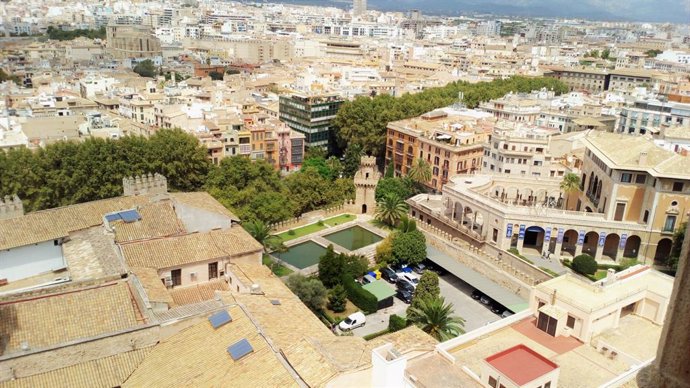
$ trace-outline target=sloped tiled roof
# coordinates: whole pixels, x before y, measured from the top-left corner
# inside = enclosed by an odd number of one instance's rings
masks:
[[[175,305],[180,306],[214,299],[216,291],[228,291],[229,287],[227,283],[224,279],[215,279],[195,285],[186,287],[177,287],[169,291],[169,293]]]
[[[137,367],[152,348],[143,348],[77,364],[67,367],[14,380],[10,380],[0,383],[0,388],[23,388],[46,387],[78,387],[107,388],[119,386],[126,380]]]
[[[194,233],[182,236],[144,241],[122,245],[122,249],[125,260],[130,267],[145,267],[159,269],[175,267],[191,263],[208,261],[219,258],[237,256],[262,250],[262,246],[240,227],[233,227],[225,230],[218,230],[202,233]]]
[[[96,201],[47,210],[34,212],[15,218],[0,220],[0,250],[9,249],[65,237],[71,232],[103,224],[103,216],[108,213],[116,211],[129,209],[149,203],[149,198],[144,196],[134,196],[132,197],[120,197]]]
[[[288,387],[297,386],[296,382],[252,322],[238,305],[226,309],[234,320],[215,329],[205,320],[174,335],[155,346],[137,369],[122,387],[154,387],[207,386],[266,387]],[[236,361],[231,358],[226,348],[242,339],[247,339],[254,351]]]
[[[75,340],[118,331],[137,326],[139,312],[133,301],[127,282],[117,282],[86,289],[36,297],[30,299],[0,303],[0,338],[3,338],[3,354],[11,353],[21,348],[21,342],[26,341],[31,349],[39,349]]]
[[[151,204],[138,209],[141,219],[135,222],[116,221],[111,223],[115,233],[115,238],[116,242],[121,243],[125,242],[184,234],[185,230],[179,221],[171,203],[167,201]]]

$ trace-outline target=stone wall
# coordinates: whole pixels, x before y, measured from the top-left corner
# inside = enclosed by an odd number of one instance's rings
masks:
[[[275,233],[279,233],[284,231],[316,222],[330,216],[348,212],[349,208],[345,204],[317,210],[305,213],[297,217],[293,218],[271,225]]]
[[[427,225],[419,224],[420,228],[424,233],[429,244],[449,255],[468,267],[476,271],[495,283],[527,300],[529,299],[532,285],[536,284],[534,279],[526,276],[504,262],[493,262],[480,250],[458,240],[452,242],[450,235],[431,226]]]

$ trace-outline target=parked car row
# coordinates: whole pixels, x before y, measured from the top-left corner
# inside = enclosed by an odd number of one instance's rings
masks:
[[[475,289],[471,295],[472,298],[478,301],[483,305],[490,309],[494,313],[504,318],[514,314],[499,303],[495,301],[478,290]]]

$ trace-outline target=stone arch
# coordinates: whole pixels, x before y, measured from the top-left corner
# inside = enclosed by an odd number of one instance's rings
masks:
[[[542,203],[545,203],[548,197],[548,193],[546,189],[538,189],[536,192],[535,197],[535,201]]]
[[[506,190],[506,195],[505,199],[507,200],[514,201],[518,198],[518,194],[519,192],[518,188],[514,187],[508,187]]]
[[[592,208],[589,206],[585,206],[585,212],[591,213],[592,212],[593,212]]]
[[[465,225],[471,230],[472,226],[472,222],[474,215],[474,211],[468,206],[464,206],[463,211],[462,224]]]
[[[595,256],[598,242],[599,238],[599,234],[593,231],[589,231],[591,232],[586,233],[584,239],[582,252],[590,255],[593,257]]]
[[[606,237],[603,249],[602,254],[609,257],[613,260],[617,260],[618,249],[620,242],[620,236],[615,233],[609,233]]]
[[[531,248],[536,250],[540,254],[542,253],[544,245],[545,229],[539,226],[531,226],[525,229],[525,236],[523,246]]]
[[[655,264],[665,264],[669,256],[670,256],[673,243],[670,238],[664,238],[658,241],[654,257]]]
[[[496,186],[492,187],[490,195],[492,198],[503,199],[506,195],[506,191],[505,187],[498,185],[500,186]]]
[[[453,210],[452,217],[454,221],[460,222],[463,210],[463,205],[459,202],[455,202],[453,208]]]
[[[639,254],[641,243],[641,238],[636,235],[632,235],[627,238],[624,250],[624,256],[631,258],[637,258]]]
[[[564,232],[562,245],[561,252],[567,252],[574,256],[575,254],[576,247],[578,236],[578,232],[573,229],[569,229]]]

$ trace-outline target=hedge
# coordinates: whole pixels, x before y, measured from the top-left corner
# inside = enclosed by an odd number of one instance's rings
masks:
[[[366,314],[375,313],[378,309],[378,301],[376,297],[368,291],[363,289],[361,285],[355,282],[353,278],[349,276],[343,276],[342,282],[347,292],[349,300]]]
[[[363,339],[367,341],[371,340],[378,337],[389,333],[390,332],[388,328],[387,328],[378,332],[372,333],[364,336]]]
[[[407,322],[406,318],[394,314],[389,317],[389,321],[388,330],[391,332],[395,332],[403,329],[407,326]]]

